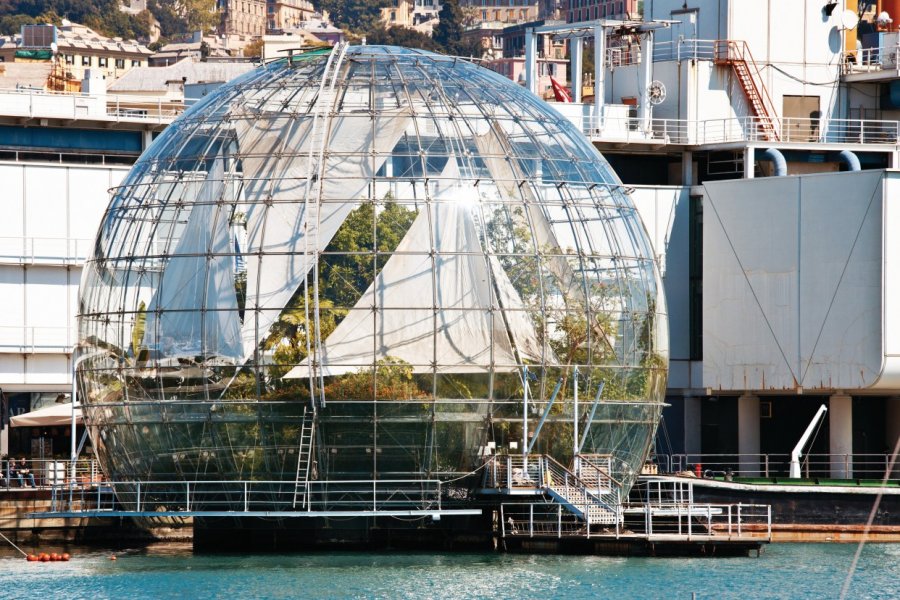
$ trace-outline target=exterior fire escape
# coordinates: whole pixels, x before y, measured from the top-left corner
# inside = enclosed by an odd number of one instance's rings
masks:
[[[730,66],[747,97],[750,109],[757,118],[756,126],[762,138],[768,141],[778,141],[780,137],[777,116],[773,103],[764,85],[760,71],[751,53],[748,45],[745,41],[731,40],[716,40],[715,45],[715,64]]]

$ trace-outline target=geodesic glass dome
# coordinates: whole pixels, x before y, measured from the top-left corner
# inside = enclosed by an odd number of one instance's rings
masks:
[[[76,375],[95,449],[112,480],[266,480],[454,479],[476,470],[490,453],[522,453],[524,428],[530,440],[557,387],[555,402],[532,450],[568,463],[575,453],[612,455],[614,476],[629,488],[645,459],[660,415],[667,370],[667,333],[663,295],[650,244],[637,212],[609,165],[571,123],[513,81],[462,60],[397,47],[355,46],[342,51],[316,51],[278,59],[226,85],[190,109],[155,140],[114,194],[82,281]]]

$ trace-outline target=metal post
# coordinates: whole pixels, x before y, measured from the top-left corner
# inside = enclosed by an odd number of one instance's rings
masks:
[[[247,512],[249,511],[249,501],[248,486],[248,482],[244,481],[243,484],[244,506],[244,511]]]
[[[502,538],[505,538],[505,516],[504,505],[502,504],[501,503],[500,510],[501,535]]]
[[[594,27],[594,65],[595,69],[594,78],[594,118],[598,124],[598,129],[603,129],[604,121],[605,79],[605,69],[606,49],[605,28],[601,25],[597,23]]]
[[[528,450],[528,392],[529,388],[528,381],[528,372],[527,367],[523,367],[523,427],[522,452],[523,456],[527,456]]]
[[[537,71],[536,67],[537,53],[537,38],[533,28],[528,28],[525,34],[525,81],[527,89],[533,93],[537,94]]]
[[[574,371],[574,390],[573,413],[573,465],[577,474],[579,468],[577,455],[578,455],[580,449],[579,444],[579,437],[578,422],[579,418],[578,411],[578,379],[579,371],[578,366],[575,366]]]
[[[653,32],[651,30],[644,33],[641,43],[641,65],[643,89],[641,91],[641,97],[639,118],[641,130],[646,132],[650,130],[651,120],[650,89],[653,78]]]
[[[77,429],[76,416],[76,404],[77,392],[76,369],[76,360],[75,351],[73,348],[72,357],[72,376],[71,399],[71,449],[70,458],[71,462],[70,467],[70,482],[74,484],[76,476],[77,448],[76,427]]]
[[[191,510],[190,487],[190,483],[188,480],[186,483],[186,501],[185,499],[186,510],[189,511]]]
[[[562,505],[558,505],[558,538],[561,538],[561,526],[562,528],[561,521]]]
[[[529,537],[533,537],[533,504],[529,504]]]
[[[137,482],[136,495],[136,508],[137,512],[141,512],[141,500],[140,496],[141,492],[141,482],[139,481]]]
[[[582,73],[583,63],[583,41],[581,37],[570,40],[570,58],[571,80],[572,98],[574,103],[581,103],[583,99],[582,97],[583,79]]]

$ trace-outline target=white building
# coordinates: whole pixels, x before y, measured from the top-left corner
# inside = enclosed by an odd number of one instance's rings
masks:
[[[77,294],[82,265],[90,253],[99,222],[109,201],[109,189],[120,183],[141,151],[174,117],[174,111],[137,111],[123,108],[128,102],[103,94],[52,94],[34,90],[0,89],[0,176],[4,217],[0,223],[0,295],[4,300],[0,318],[0,388],[4,407],[0,443],[0,454],[13,453],[38,455],[69,454],[68,428],[48,428],[35,433],[28,428],[9,429],[7,418],[53,402],[71,390],[71,354],[76,335]]]
[[[822,0],[770,3],[733,0],[646,0],[643,21],[596,21],[535,29],[529,52],[534,57],[539,35],[567,36],[581,75],[579,52],[595,52],[594,97],[583,103],[581,81],[571,82],[576,103],[556,105],[589,135],[632,191],[663,262],[670,323],[669,403],[657,449],[678,455],[679,463],[741,468],[744,474],[786,475],[788,455],[821,403],[830,407],[827,420],[811,446],[810,472],[821,477],[881,477],[886,454],[900,436],[900,379],[894,373],[894,348],[900,341],[900,329],[894,328],[892,259],[900,250],[892,240],[889,194],[896,188],[900,161],[900,116],[891,94],[900,87],[897,34],[877,33],[869,23],[855,24],[855,0],[828,9]]]

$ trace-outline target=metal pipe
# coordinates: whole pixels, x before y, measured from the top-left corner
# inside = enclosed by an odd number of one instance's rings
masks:
[[[639,119],[640,125],[643,131],[649,131],[651,123],[651,117],[650,90],[653,79],[653,30],[647,32],[642,36],[641,43],[641,62],[642,84]]]
[[[774,148],[768,148],[759,154],[759,160],[768,160],[773,162],[774,168],[774,176],[777,177],[787,176],[787,162],[783,154],[778,150]]]
[[[582,38],[570,39],[570,57],[572,97],[574,103],[582,103],[582,90],[583,86],[582,82],[583,54],[583,42]]]
[[[800,478],[801,474],[799,460],[802,455],[803,449],[813,432],[816,426],[820,420],[827,411],[827,407],[824,403],[820,407],[791,453],[790,469],[789,476],[792,478]]]
[[[841,150],[838,154],[839,158],[847,165],[849,171],[861,171],[861,164],[858,157],[852,152],[848,150]]]
[[[583,431],[582,437],[576,451],[576,454],[580,454],[586,441],[593,420],[601,397],[602,392],[605,386],[605,381],[602,381],[598,388],[592,407]]]
[[[523,444],[523,448],[525,448],[524,454],[528,455],[531,451],[547,418],[561,388],[563,382],[563,378],[560,378],[553,392],[546,408],[535,430],[530,442]]]

